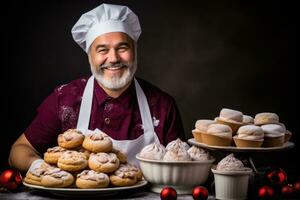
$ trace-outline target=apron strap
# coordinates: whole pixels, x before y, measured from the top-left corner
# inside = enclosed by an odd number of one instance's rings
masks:
[[[80,109],[79,116],[77,124],[77,129],[81,131],[84,135],[87,130],[88,130],[90,117],[92,106],[93,95],[94,81],[94,76],[91,76],[88,80],[82,98]]]

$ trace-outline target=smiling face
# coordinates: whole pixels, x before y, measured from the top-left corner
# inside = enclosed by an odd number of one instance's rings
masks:
[[[130,83],[135,73],[137,67],[135,61],[135,50],[133,41],[127,34],[119,32],[111,32],[113,33],[108,33],[98,36],[93,42],[90,48],[89,53],[89,61],[91,66],[91,70],[96,79],[100,85],[102,87],[107,90],[117,91],[122,90],[127,87]]]

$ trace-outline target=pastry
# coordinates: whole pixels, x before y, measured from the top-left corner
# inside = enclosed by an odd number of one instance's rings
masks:
[[[34,185],[42,185],[41,181],[43,176],[46,171],[52,168],[52,166],[44,162],[41,166],[31,171],[28,171],[26,174],[26,176],[24,180],[26,183]]]
[[[230,146],[232,141],[232,130],[230,126],[222,124],[213,124],[209,126],[207,130],[207,133],[202,133],[202,139],[203,143],[210,145],[217,146]]]
[[[159,143],[153,143],[144,147],[141,151],[139,155],[142,158],[144,158],[152,160],[162,160],[166,152],[166,150],[164,146]]]
[[[278,124],[266,124],[261,126],[262,130],[263,128],[264,134],[264,139],[263,146],[268,147],[276,147],[281,146],[284,144],[285,136],[286,131],[284,127]]]
[[[41,182],[43,186],[48,187],[60,187],[58,188],[70,186],[73,182],[74,181],[74,177],[69,173],[60,169],[61,168],[54,168],[45,172],[43,177],[42,178]]]
[[[130,186],[135,184],[136,182],[137,184],[137,178],[136,173],[129,167],[124,166],[126,165],[122,165],[122,167],[121,167],[115,171],[111,176],[110,174],[110,181],[112,185],[117,186]]]
[[[237,132],[237,135],[233,137],[235,143],[237,147],[261,147],[263,143],[264,139],[264,132],[262,128],[258,126],[254,125],[247,125],[240,127]]]
[[[189,148],[187,152],[188,152],[188,153],[192,159],[192,160],[196,161],[211,160],[212,158],[209,153],[209,152],[201,148],[194,146],[193,146]]]
[[[140,169],[136,166],[132,164],[128,163],[124,164],[121,164],[119,168],[119,169],[124,167],[127,168],[128,168],[135,173],[136,176],[138,181],[142,180],[143,175]]]
[[[126,154],[119,150],[115,148],[113,148],[112,151],[112,153],[115,153],[121,164],[122,163],[127,163],[127,158]]]
[[[82,172],[77,175],[76,184],[77,187],[80,188],[86,189],[91,188],[104,188],[108,186],[110,181],[109,182],[109,178],[107,174],[99,172],[96,172],[92,170],[83,170]]]
[[[239,127],[243,125],[243,113],[239,111],[234,110],[225,108],[223,108],[220,112],[219,117],[216,118],[217,123],[224,124],[230,126],[232,130],[232,133],[235,134]]]
[[[65,152],[59,157],[57,164],[57,166],[63,170],[67,171],[74,172],[85,169],[87,166],[87,162],[88,164],[86,157],[83,153],[69,150]]]
[[[163,158],[164,161],[191,161],[192,159],[186,149],[181,147],[182,146],[176,146],[176,148],[173,148],[175,147],[169,149],[166,153]]]
[[[89,168],[97,172],[108,173],[110,173],[114,171],[119,167],[120,163],[119,159],[117,158],[116,154],[112,153],[104,153],[100,152],[102,153],[92,153],[88,161]]]
[[[58,144],[59,146],[67,149],[72,149],[81,146],[84,139],[84,135],[78,130],[74,129],[68,129],[68,130],[63,133],[64,134],[59,134],[57,140],[58,140]]]
[[[179,148],[183,148],[187,151],[190,147],[187,143],[183,141],[179,138],[175,140],[174,140],[167,144],[166,149],[167,151],[171,149],[176,148],[176,149]]]
[[[275,124],[279,123],[279,116],[275,113],[266,112],[262,113],[259,113],[255,115],[254,121],[255,125],[273,124]]]
[[[192,133],[196,141],[201,143],[202,141],[201,133],[206,133],[207,131],[208,126],[212,124],[214,124],[217,122],[213,120],[203,119],[201,120],[197,120],[195,124],[195,129],[192,130]]]
[[[82,146],[86,149],[90,151],[95,153],[102,152],[110,152],[112,149],[112,141],[108,135],[102,132],[96,132],[86,136],[83,142]]]
[[[243,119],[242,123],[245,125],[249,125],[254,124],[254,118],[248,115],[243,115]]]
[[[67,151],[66,149],[59,146],[54,146],[56,147],[48,148],[47,150],[44,154],[44,158],[45,162],[46,162],[50,164],[55,164],[56,166],[59,157],[66,151]]]

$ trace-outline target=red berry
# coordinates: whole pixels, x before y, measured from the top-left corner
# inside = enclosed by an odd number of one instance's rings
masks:
[[[160,195],[161,200],[176,200],[177,198],[177,193],[175,189],[171,187],[165,187],[161,190]]]
[[[207,200],[208,196],[208,191],[205,187],[199,186],[198,186],[194,188],[192,194],[194,200]]]
[[[259,188],[258,193],[258,197],[261,199],[272,199],[274,196],[274,192],[273,188],[272,188],[268,186],[263,186]]]

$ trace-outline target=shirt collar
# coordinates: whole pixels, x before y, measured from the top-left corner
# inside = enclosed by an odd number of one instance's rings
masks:
[[[122,105],[126,107],[129,107],[132,102],[133,99],[136,95],[134,80],[132,80],[130,85],[119,97],[115,98],[113,98],[106,94],[106,93],[96,80],[95,78],[94,81],[94,93],[96,97],[96,99],[99,105],[101,105],[107,101],[113,100],[118,102]]]

